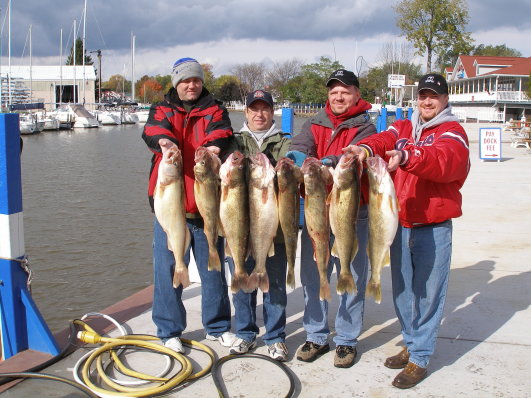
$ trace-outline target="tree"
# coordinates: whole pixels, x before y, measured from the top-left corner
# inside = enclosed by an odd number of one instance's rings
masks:
[[[339,62],[333,61],[327,57],[321,56],[318,62],[313,64],[303,65],[301,73],[301,83],[299,88],[300,102],[305,103],[325,103],[327,99],[327,93],[326,82],[331,73],[335,70],[344,68]]]
[[[102,83],[102,88],[104,89],[111,90],[117,92],[131,92],[131,81],[124,78],[124,76],[117,74],[110,77],[108,81]]]
[[[522,56],[521,52],[515,49],[509,48],[504,44],[495,46],[491,45],[485,45],[481,44],[473,48],[471,55],[486,56],[493,56],[516,57],[520,57]]]
[[[77,38],[75,42],[75,48],[76,52],[75,59],[75,65],[83,65],[83,42],[81,38]],[[74,49],[74,45],[72,45],[69,56],[68,56],[66,61],[66,65],[74,65],[74,53],[73,55]],[[92,59],[90,55],[86,55],[86,50],[85,53],[85,65],[93,65]]]
[[[239,80],[240,84],[240,93],[242,102],[244,102],[247,93],[258,89],[263,89],[265,85],[266,68],[263,63],[248,63],[244,64],[239,64],[232,68],[232,72],[235,77]]]
[[[397,25],[406,37],[414,46],[417,50],[417,54],[427,56],[426,70],[431,72],[432,64],[432,58],[434,54],[442,54],[450,48],[472,42],[470,33],[465,31],[469,18],[468,7],[465,0],[401,0],[394,8],[397,13]]]
[[[215,91],[215,85],[216,83],[215,78],[213,72],[213,66],[210,64],[208,64],[204,63],[206,64],[201,64],[204,74],[204,81],[203,85],[211,92]]]
[[[531,71],[529,74],[529,78],[526,84],[527,85],[526,89],[526,93],[529,99],[531,99]]]
[[[266,78],[269,91],[281,101],[283,100],[282,95],[282,87],[286,85],[289,81],[299,75],[303,64],[300,60],[295,58],[282,62],[275,62],[270,70],[267,74]]]
[[[212,94],[218,99],[225,102],[236,101],[240,99],[240,83],[238,79],[234,76],[230,75],[223,75],[216,79],[215,85],[216,91]]]
[[[154,78],[149,77],[145,76],[147,79],[141,78],[142,83],[138,88],[138,97],[142,98],[143,102],[147,103],[151,103],[160,101],[163,99],[164,93],[162,85]]]

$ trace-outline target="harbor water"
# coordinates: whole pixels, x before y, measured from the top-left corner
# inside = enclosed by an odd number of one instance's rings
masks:
[[[61,131],[53,131],[23,136],[22,170],[25,249],[33,272],[31,288],[34,300],[53,333],[68,327],[68,321],[89,312],[98,311],[152,284],[152,268],[151,249],[153,217],[147,199],[147,183],[151,154],[141,138],[142,124]],[[230,112],[233,129],[240,130],[244,120],[242,112]],[[298,131],[307,119],[295,117],[294,131]],[[281,116],[275,116],[277,124],[281,126]]]

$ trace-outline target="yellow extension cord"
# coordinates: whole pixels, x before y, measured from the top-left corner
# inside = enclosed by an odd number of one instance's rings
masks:
[[[209,347],[196,341],[185,339],[180,339],[184,344],[191,347],[196,347],[209,355],[210,363],[199,372],[192,374],[193,368],[191,363],[185,356],[162,345],[149,342],[160,340],[154,336],[146,335],[128,335],[115,338],[108,338],[100,335],[84,322],[79,319],[73,322],[86,330],[78,333],[78,338],[85,343],[93,344],[104,343],[101,347],[95,349],[85,361],[82,371],[82,378],[87,387],[96,393],[106,396],[137,397],[145,397],[167,392],[185,381],[196,380],[209,372],[215,360],[215,354]],[[154,377],[127,368],[118,357],[115,350],[125,346],[142,347],[170,356],[180,363],[182,367],[178,373],[169,378]],[[106,375],[102,357],[107,351],[119,370],[126,375],[158,384],[156,386],[144,387],[126,387],[115,382]],[[90,374],[91,366],[95,360],[99,378],[115,391],[105,389],[94,384],[91,379]]]

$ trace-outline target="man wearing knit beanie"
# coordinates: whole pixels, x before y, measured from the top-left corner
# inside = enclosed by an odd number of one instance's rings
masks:
[[[153,154],[148,185],[148,197],[153,211],[153,198],[163,151],[178,148],[182,153],[186,219],[192,241],[185,258],[189,258],[189,250],[192,250],[201,281],[201,297],[202,319],[207,339],[216,341],[229,348],[236,338],[231,332],[231,312],[227,284],[224,272],[220,273],[218,267],[209,263],[209,248],[204,230],[204,224],[195,201],[194,190],[194,180],[195,150],[202,146],[223,159],[232,141],[232,130],[227,109],[218,103],[203,85],[204,75],[201,65],[194,58],[181,58],[174,63],[171,73],[172,87],[161,102],[153,104],[143,131],[142,137]],[[157,328],[157,335],[166,346],[178,352],[184,352],[180,338],[186,326],[186,312],[182,299],[183,284],[174,288],[172,282],[175,260],[172,252],[168,249],[167,236],[155,215],[153,244],[154,274],[154,289],[152,318]],[[220,263],[223,264],[225,257],[222,239],[218,237],[217,247]]]

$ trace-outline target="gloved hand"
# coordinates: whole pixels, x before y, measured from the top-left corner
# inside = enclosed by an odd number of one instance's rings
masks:
[[[322,164],[326,166],[333,167],[333,163],[332,159],[328,158],[329,157],[325,157],[321,159]]]
[[[298,167],[302,167],[302,165],[304,161],[307,157],[307,155],[300,151],[294,150],[292,151],[288,151],[285,156],[290,159],[294,161],[294,162]]]

